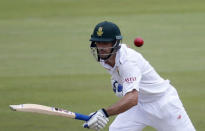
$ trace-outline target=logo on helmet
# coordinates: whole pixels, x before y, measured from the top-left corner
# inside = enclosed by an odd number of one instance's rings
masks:
[[[104,27],[99,27],[97,33],[98,36],[102,36],[103,34],[103,30],[102,32],[103,28]]]

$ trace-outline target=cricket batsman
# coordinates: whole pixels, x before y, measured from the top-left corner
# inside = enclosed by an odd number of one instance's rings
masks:
[[[96,25],[90,39],[91,43],[90,47],[92,53],[98,62],[110,73],[111,77],[111,81],[113,90],[118,97],[121,97],[118,102],[107,108],[103,108],[90,115],[91,117],[88,121],[84,123],[84,127],[98,131],[104,128],[108,122],[111,116],[117,115],[116,119],[112,123],[109,128],[109,131],[142,131],[146,126],[150,126],[154,128],[159,131],[195,131],[194,127],[182,104],[175,88],[171,85],[169,80],[166,80],[161,77],[150,64],[141,54],[121,43],[122,37],[119,27],[115,24],[111,22],[104,21]]]

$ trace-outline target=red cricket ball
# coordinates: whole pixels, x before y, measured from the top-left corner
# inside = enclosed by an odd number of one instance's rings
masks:
[[[134,45],[138,47],[140,47],[144,44],[144,40],[142,38],[138,37],[139,38],[135,38],[134,41]]]

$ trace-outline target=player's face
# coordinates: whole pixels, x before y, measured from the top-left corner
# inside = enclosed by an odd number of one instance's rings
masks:
[[[105,42],[107,43],[103,42],[96,42],[96,44],[100,58],[105,59],[110,55],[112,48],[112,44],[113,46],[112,42]]]

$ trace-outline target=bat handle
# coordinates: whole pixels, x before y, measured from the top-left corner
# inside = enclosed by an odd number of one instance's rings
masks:
[[[75,113],[75,119],[86,121],[87,121],[92,117],[90,116],[84,115],[79,113]]]

